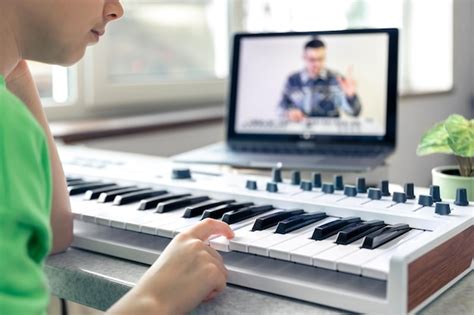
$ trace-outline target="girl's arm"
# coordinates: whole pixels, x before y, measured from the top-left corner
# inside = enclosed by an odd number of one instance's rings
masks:
[[[7,86],[10,91],[23,101],[43,128],[47,137],[48,141],[53,183],[53,194],[51,214],[51,225],[53,233],[53,244],[52,253],[57,253],[66,250],[72,242],[73,236],[73,220],[71,212],[65,177],[54,140],[48,125],[47,119],[42,107],[37,88],[27,64],[23,59],[18,64],[14,70],[6,77]]]

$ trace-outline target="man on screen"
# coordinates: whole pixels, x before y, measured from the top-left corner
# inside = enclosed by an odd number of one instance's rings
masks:
[[[282,99],[279,105],[284,117],[292,121],[301,121],[306,117],[339,117],[341,111],[351,116],[358,116],[361,109],[361,105],[356,93],[356,87],[350,68],[347,76],[343,77],[330,70],[325,67],[326,51],[325,45],[319,38],[314,38],[305,44],[303,56],[305,67],[302,71],[297,72],[289,76],[285,85]]]

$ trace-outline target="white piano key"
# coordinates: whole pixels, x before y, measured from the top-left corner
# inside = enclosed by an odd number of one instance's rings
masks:
[[[263,256],[271,256],[270,253],[271,249],[278,244],[279,244],[294,238],[302,234],[307,233],[311,235],[315,227],[323,223],[320,222],[325,222],[328,218],[322,220],[302,228],[286,234],[273,234],[256,241],[252,244],[249,244],[248,248],[248,252],[251,253]]]
[[[269,211],[259,215],[237,223],[229,225],[236,235],[238,230],[242,229],[247,230],[251,229],[256,219],[263,216],[264,216],[278,211],[282,209],[274,209],[276,210]],[[210,246],[217,250],[227,252],[231,251],[230,246],[230,240],[222,236],[220,236],[209,240]]]
[[[337,270],[340,271],[354,274],[361,275],[362,271],[362,265],[391,250],[402,244],[408,240],[418,235],[423,232],[420,230],[410,230],[410,231],[387,243],[377,248],[373,249],[368,249],[362,248],[355,252],[344,257],[337,261]]]
[[[313,261],[312,257],[317,254],[321,252],[325,251],[338,245],[335,243],[337,236],[337,234],[323,240],[318,241],[312,240],[305,245],[294,250],[290,252],[290,260],[295,262],[308,265],[312,265]]]
[[[362,265],[362,275],[368,277],[382,280],[386,280],[388,276],[390,264],[390,260],[394,253],[398,248],[398,246],[388,251],[372,260],[369,261]],[[426,235],[426,234],[431,232],[424,231],[406,241],[407,242],[416,242]]]
[[[269,248],[269,256],[274,258],[291,261],[290,252],[311,242],[314,241],[310,239],[314,231],[314,228],[329,222],[339,219],[335,217],[328,217],[307,227],[300,230],[295,231],[289,234],[296,236],[288,239],[284,241]]]
[[[176,220],[182,217],[185,210],[181,209],[179,210],[163,213],[154,213],[156,217],[152,220],[140,223],[136,222],[140,225],[140,232],[149,234],[158,235],[158,228],[164,225],[171,223]]]
[[[350,254],[359,250],[363,242],[364,238],[362,238],[352,243],[345,245],[337,245],[325,251],[315,254],[312,258],[312,264],[315,266],[326,269],[337,270],[336,261]]]
[[[248,248],[249,244],[251,244],[255,241],[261,239],[270,235],[274,233],[276,229],[276,226],[272,228],[267,229],[258,231],[251,231],[253,224],[251,224],[246,227],[236,231],[234,238],[230,240],[229,245],[230,250],[244,252],[248,252]]]

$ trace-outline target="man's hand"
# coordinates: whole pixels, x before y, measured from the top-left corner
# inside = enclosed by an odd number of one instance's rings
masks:
[[[297,122],[301,122],[305,117],[304,113],[299,109],[291,108],[293,109],[289,109],[287,114],[290,121]]]
[[[227,273],[222,257],[213,249],[205,243],[212,235],[222,235],[230,239],[234,236],[233,232],[226,223],[211,219],[207,219],[176,236],[156,261],[144,275],[135,288],[130,291],[125,297],[114,305],[109,311],[110,313],[151,314],[183,314],[189,312],[202,302],[211,299],[224,290],[226,285]]]
[[[337,80],[340,86],[344,93],[347,97],[354,97],[356,94],[356,82],[353,78],[352,74],[353,72],[352,67],[349,67],[347,72],[347,76],[345,77],[337,77]]]

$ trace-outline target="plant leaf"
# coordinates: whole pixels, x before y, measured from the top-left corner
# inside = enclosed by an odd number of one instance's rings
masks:
[[[464,157],[474,157],[474,120],[469,121],[462,116],[461,115],[453,114],[445,121],[445,128],[448,134],[448,139],[447,143],[451,149],[456,155]]]
[[[417,155],[426,155],[434,153],[454,153],[448,144],[448,135],[443,122],[438,123],[424,134],[417,148]]]

